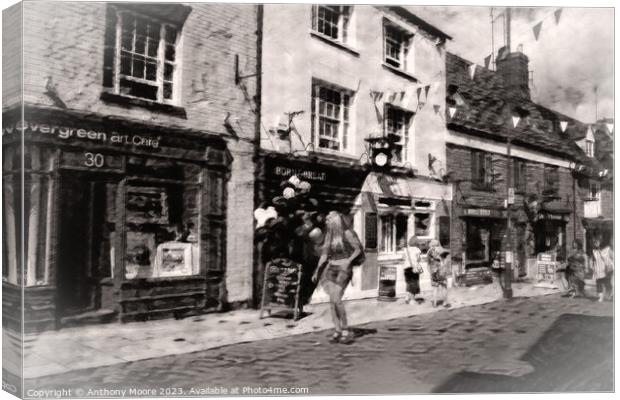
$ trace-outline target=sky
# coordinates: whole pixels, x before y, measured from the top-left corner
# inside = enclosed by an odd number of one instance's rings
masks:
[[[529,68],[533,73],[532,99],[538,103],[587,123],[595,122],[595,118],[614,117],[614,17],[612,8],[562,8],[560,19],[556,25],[554,12],[560,7],[540,7],[536,8],[512,8],[511,47],[514,52],[520,43],[530,61]],[[411,11],[453,37],[447,44],[447,50],[484,67],[484,57],[491,55],[492,43],[490,7],[444,6],[407,6]],[[503,17],[496,19],[494,39],[495,51],[504,44],[503,31]],[[534,36],[532,28],[541,20],[543,24],[537,41]],[[506,7],[495,7],[492,12],[497,16],[504,11]],[[596,97],[594,86],[598,88]]]

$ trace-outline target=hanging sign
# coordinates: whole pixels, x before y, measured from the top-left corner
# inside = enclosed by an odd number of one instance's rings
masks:
[[[263,291],[260,316],[261,319],[265,310],[270,315],[272,310],[281,310],[293,313],[295,321],[299,318],[299,306],[300,284],[302,272],[302,265],[287,258],[279,258],[268,262],[265,269]]]

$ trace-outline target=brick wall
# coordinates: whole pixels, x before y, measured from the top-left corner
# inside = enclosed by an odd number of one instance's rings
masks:
[[[613,196],[613,191],[607,188],[603,187],[601,191],[601,213],[603,218],[609,219],[613,219],[614,215],[613,210],[613,203],[614,199]]]
[[[451,144],[447,146],[448,171],[452,171],[452,179],[460,183],[454,185],[453,196],[453,205],[451,237],[452,237],[451,250],[453,255],[462,255],[462,243],[465,226],[462,217],[464,207],[497,209],[503,209],[504,201],[506,197],[506,157],[499,154],[492,154],[495,182],[492,190],[479,190],[472,187],[471,178],[471,148]],[[573,196],[573,177],[568,169],[559,167],[559,199],[546,203],[545,208],[552,210],[572,210],[566,228],[567,250],[570,249],[574,237],[583,239],[582,219],[583,215],[583,204],[581,195]],[[522,218],[524,197],[532,193],[539,193],[543,190],[544,164],[527,160],[526,169],[527,182],[525,194],[516,193],[513,209],[513,216],[518,219]]]
[[[178,105],[185,110],[186,118],[139,106],[118,105],[101,100],[104,58],[103,53],[106,28],[106,4],[81,2],[61,3],[26,2],[24,6],[24,19],[28,24],[24,39],[24,101],[30,104],[52,106],[53,102],[45,95],[46,83],[51,80],[61,100],[71,109],[116,116],[164,125],[195,129],[230,137],[223,123],[227,117],[237,139],[228,139],[228,145],[234,159],[228,188],[227,257],[227,282],[228,302],[244,301],[251,298],[253,239],[252,225],[254,165],[252,161],[257,119],[255,112],[257,91],[256,78],[245,79],[240,86],[235,85],[234,55],[238,55],[241,75],[257,73],[257,5],[191,3],[191,11],[182,29],[181,44],[178,49],[181,95]],[[14,89],[8,87],[3,92],[6,98],[8,91],[14,98]]]

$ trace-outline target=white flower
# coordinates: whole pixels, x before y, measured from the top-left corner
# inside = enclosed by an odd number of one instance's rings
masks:
[[[289,199],[295,196],[295,190],[292,188],[288,187],[283,190],[283,194],[284,198]]]
[[[300,180],[296,175],[292,175],[288,180],[293,186],[298,187],[299,183],[300,185]]]

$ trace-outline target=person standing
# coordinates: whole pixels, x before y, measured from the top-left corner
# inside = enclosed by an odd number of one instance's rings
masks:
[[[421,251],[415,237],[411,237],[405,250],[407,261],[407,266],[404,270],[404,276],[407,287],[407,292],[405,301],[407,304],[416,299],[416,295],[420,293],[420,275],[424,272],[421,263]]]
[[[353,343],[353,338],[348,329],[346,313],[342,299],[345,290],[351,280],[353,266],[363,262],[363,249],[360,241],[355,232],[346,225],[342,215],[332,210],[326,217],[326,230],[322,253],[312,280],[315,284],[320,278],[320,284],[328,295],[330,300],[330,309],[333,322],[335,326],[335,331],[329,342],[348,344]]]
[[[428,262],[431,273],[431,282],[433,289],[433,299],[432,303],[433,307],[437,307],[438,303],[439,292],[441,289],[443,293],[442,300],[444,307],[449,307],[447,301],[448,297],[447,276],[447,270],[446,265],[448,262],[448,257],[445,256],[447,252],[441,247],[438,240],[432,240],[430,243],[430,247],[427,253]]]
[[[575,239],[573,242],[573,249],[567,260],[567,268],[566,272],[569,289],[569,294],[571,297],[580,296],[585,297],[585,287],[586,265],[586,256],[583,250],[583,242],[579,239]]]
[[[606,298],[611,300],[612,294],[612,287],[611,282],[613,271],[613,253],[609,246],[601,247],[601,238],[600,235],[594,237],[593,242],[592,261],[593,277],[595,280],[598,297],[598,301],[601,302]]]

